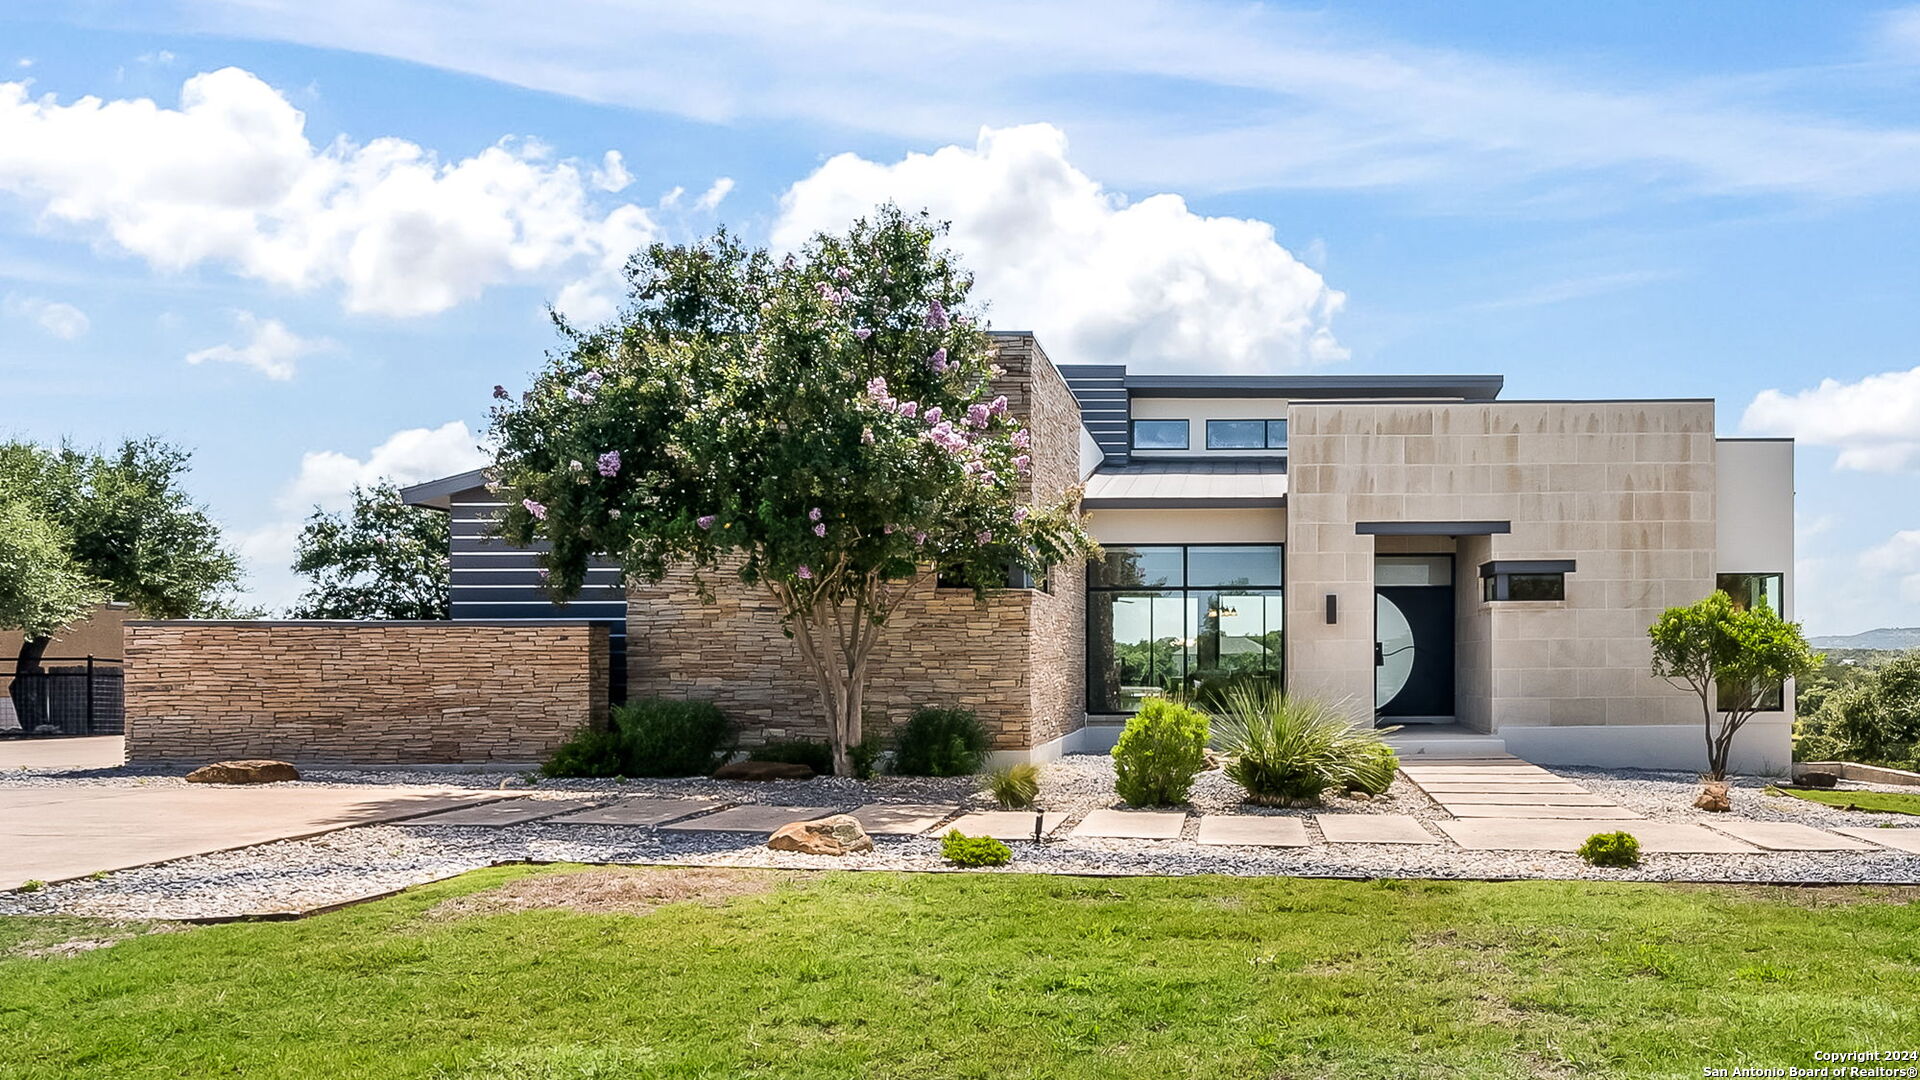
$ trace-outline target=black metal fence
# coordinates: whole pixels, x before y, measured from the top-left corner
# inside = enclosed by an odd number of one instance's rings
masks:
[[[41,671],[20,677],[0,670],[0,736],[115,735],[124,734],[125,700],[122,668],[120,660],[91,657],[43,657]]]

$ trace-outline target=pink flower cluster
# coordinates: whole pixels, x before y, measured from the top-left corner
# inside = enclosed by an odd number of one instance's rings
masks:
[[[537,520],[546,521],[548,511],[546,506],[527,497],[522,503],[524,509]]]
[[[610,478],[618,475],[621,468],[621,456],[618,450],[611,450],[600,455],[597,459],[597,470],[600,476]]]
[[[717,516],[709,514],[700,516],[696,518],[696,523],[698,527],[704,530],[710,530],[717,520]]]
[[[942,303],[936,299],[930,303],[924,322],[926,328],[930,330],[946,330],[951,323],[947,312]]]
[[[928,363],[937,374],[945,374],[954,366],[949,362],[946,348],[942,347],[936,350],[928,359]]]

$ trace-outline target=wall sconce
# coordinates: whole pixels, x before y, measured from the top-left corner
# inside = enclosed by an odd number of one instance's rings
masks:
[[[1337,608],[1337,594],[1328,592],[1325,596],[1325,622],[1330,625],[1337,624],[1338,615]]]

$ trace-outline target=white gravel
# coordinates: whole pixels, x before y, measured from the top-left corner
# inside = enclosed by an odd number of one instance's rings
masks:
[[[752,837],[537,822],[500,829],[393,825],[356,827],[305,840],[273,843],[0,896],[0,915],[62,913],[109,917],[206,918],[303,911],[368,897],[500,862],[559,861],[932,871],[945,869],[936,838],[876,838],[876,851],[839,860],[770,851]],[[1332,798],[1325,807],[1297,811],[1241,805],[1238,790],[1217,771],[1196,781],[1184,838],[1166,841],[1075,839],[1016,843],[1014,864],[1000,872],[1144,875],[1216,874],[1464,879],[1543,879],[1920,884],[1920,856],[1892,852],[1648,855],[1635,871],[1596,870],[1569,854],[1465,851],[1453,845],[1325,845],[1311,819],[1319,813],[1402,813],[1430,823],[1448,816],[1404,779],[1379,799]],[[850,806],[869,801],[954,803],[971,809],[991,806],[972,779],[883,778],[866,782],[835,778],[768,784],[726,783],[709,780],[551,781],[489,773],[315,771],[302,784],[434,784],[531,791],[534,799],[591,793],[666,796],[700,795],[731,802]],[[1657,820],[1706,822],[1712,816],[1690,808],[1699,780],[1688,774],[1555,767],[1553,771]],[[1093,808],[1120,805],[1113,792],[1111,763],[1105,756],[1075,756],[1043,767],[1040,802],[1076,822]],[[1192,841],[1201,812],[1273,814],[1306,818],[1311,847],[1291,849],[1202,846]],[[1855,812],[1762,793],[1764,780],[1739,784],[1733,817],[1828,827],[1884,824],[1893,816]],[[129,774],[3,774],[0,784],[177,784],[178,776]]]

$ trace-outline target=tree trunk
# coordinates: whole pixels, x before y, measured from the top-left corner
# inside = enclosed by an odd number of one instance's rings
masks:
[[[24,733],[31,733],[35,723],[46,718],[47,685],[42,675],[41,661],[50,643],[50,637],[42,636],[33,638],[24,638],[17,654],[9,694],[15,713]]]

